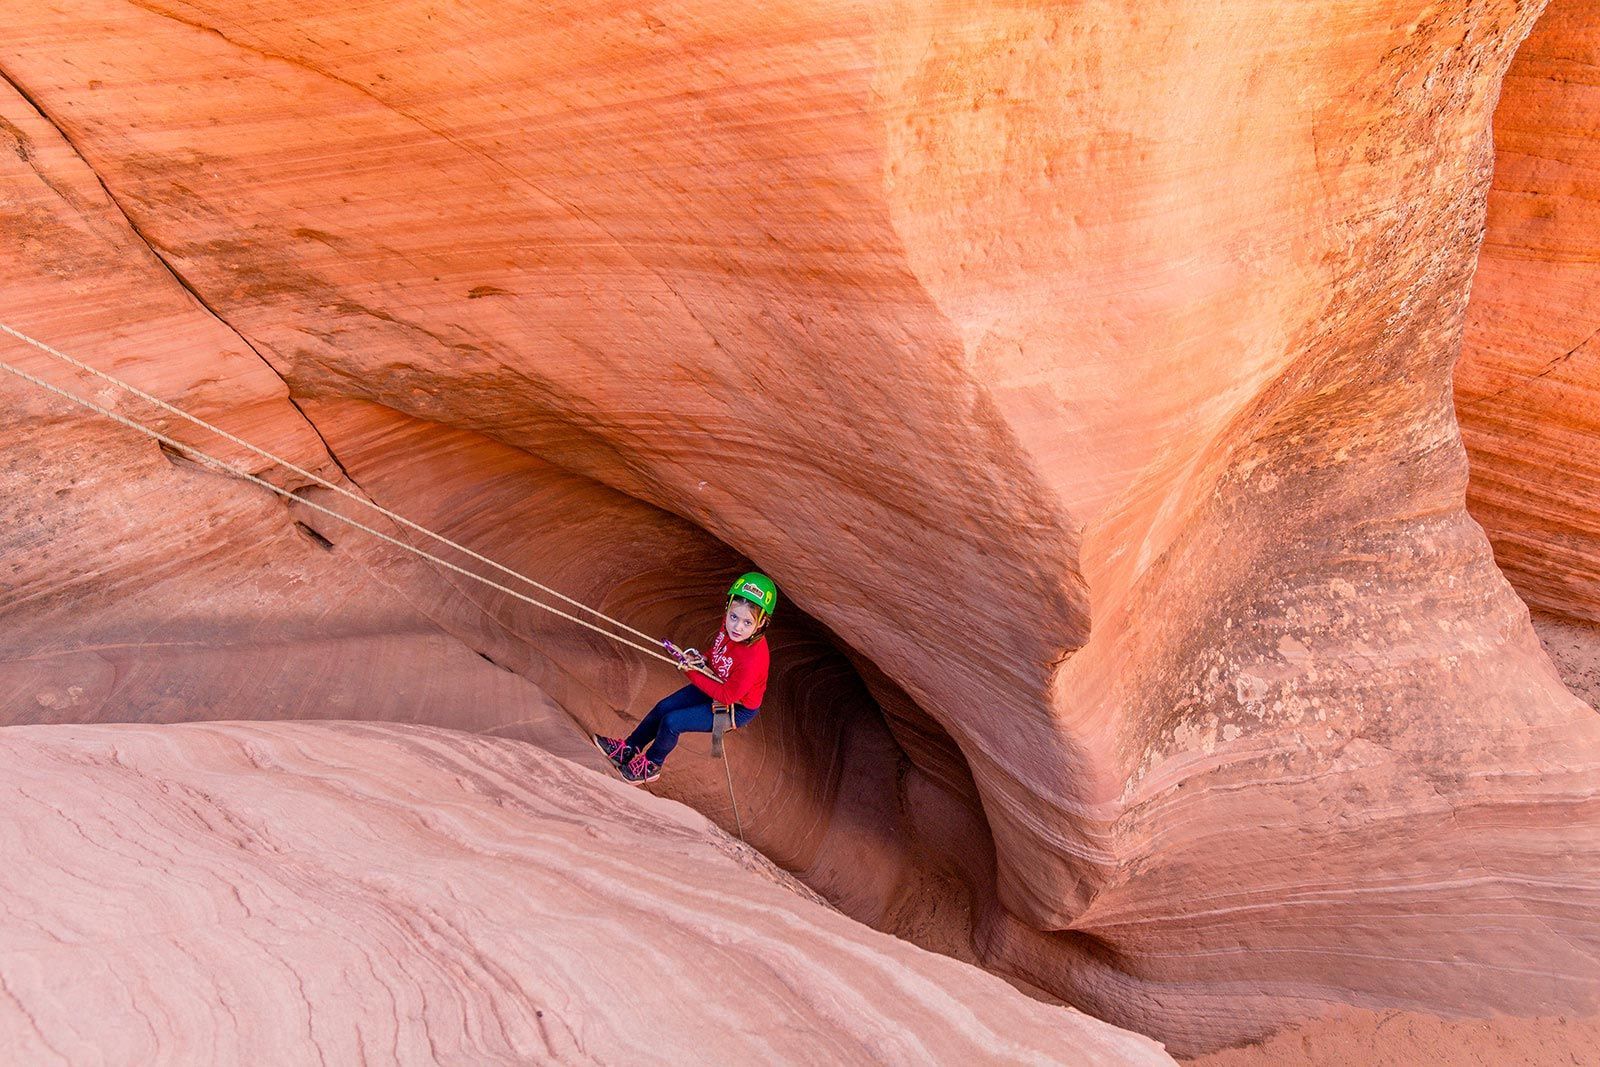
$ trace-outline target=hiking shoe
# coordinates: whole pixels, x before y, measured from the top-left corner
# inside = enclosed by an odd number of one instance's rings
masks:
[[[635,754],[627,745],[625,739],[594,734],[590,736],[595,745],[613,765],[620,772],[632,759]]]
[[[632,760],[620,770],[625,780],[633,784],[640,785],[659,779],[661,772],[661,765],[648,759],[644,753],[640,752],[633,756]]]

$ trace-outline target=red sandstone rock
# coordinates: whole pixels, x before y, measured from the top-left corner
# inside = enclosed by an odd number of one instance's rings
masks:
[[[769,784],[806,765],[805,783],[764,786],[788,827],[771,827],[855,911],[933,942],[971,925],[984,961],[1191,1051],[1251,1036],[1334,1001],[1547,1015],[1592,1004],[1600,897],[1600,725],[1560,684],[1462,504],[1466,470],[1448,395],[1490,162],[1487,119],[1500,74],[1534,12],[1505,0],[1288,15],[1271,3],[1119,9],[852,6],[548,8],[538,17],[399,4],[384,12],[278,4],[12,5],[0,66],[59,125],[166,262],[281,376],[338,456],[382,428],[349,401],[383,405],[414,419],[403,454],[373,458],[356,482],[405,511],[464,475],[417,439],[470,432],[678,515],[761,565],[845,648],[915,770],[832,725],[812,757],[765,772]],[[520,608],[462,596],[380,552],[367,563],[436,627],[506,656],[590,717],[606,702],[579,679],[629,670],[600,684],[646,696],[643,668],[519,637]],[[531,532],[513,562],[586,575],[606,603],[649,601],[650,584],[585,569],[621,546],[584,534]],[[698,579],[665,586],[680,609],[714,590],[721,550],[641,506],[615,506],[653,533],[633,551],[700,553]],[[765,715],[774,759],[815,736],[796,684]],[[510,497],[495,466],[472,525],[491,527]],[[392,634],[404,611],[363,597],[352,605]],[[706,775],[688,799],[717,804]],[[83,611],[110,598],[90,583]]]
[[[748,564],[694,526],[478,434],[418,421],[369,402],[307,401],[304,410],[337,447],[342,467],[366,490],[433,530],[539,575],[539,580],[648,631],[702,644],[716,631],[725,580]],[[970,956],[964,886],[941,874],[912,845],[898,794],[907,765],[866,691],[817,627],[787,611],[773,635],[775,666],[765,713],[727,742],[745,834],[768,855],[799,874],[855,918],[907,932],[904,923],[919,927],[919,941]],[[504,594],[455,578],[445,584],[411,558],[313,513],[306,520],[336,542],[337,551],[412,596],[430,618],[515,674],[528,678],[589,730],[624,734],[655,700],[684,683],[673,670]],[[704,738],[687,738],[659,790],[710,814],[729,832],[736,828],[723,767],[709,759]],[[933,924],[921,915],[895,919],[898,898],[910,893],[936,893],[955,914]],[[975,844],[981,856],[992,847],[981,834]]]
[[[992,976],[852,923],[697,815],[522,744],[432,729],[353,724],[232,724],[172,726],[18,727],[0,734],[0,774],[10,795],[2,871],[0,1042],[12,1062],[359,1062],[966,1062],[1123,1064],[1172,1063],[1153,1041],[1020,995]]]
[[[495,729],[517,720],[516,733],[586,760],[558,708],[525,681],[488,665],[386,586],[315,545],[272,494],[164,455],[157,445],[6,375],[0,375],[5,411],[5,460],[0,465],[0,661],[0,705],[8,722],[35,723],[143,719],[166,721],[238,716],[241,706],[262,717],[425,718],[468,729]],[[0,170],[7,224],[0,228],[0,319],[91,357],[97,365],[325,478],[341,473],[273,370],[242,339],[189,294],[140,239],[83,162],[27,102],[7,87],[0,97]],[[212,452],[288,488],[301,480],[203,433],[7,337],[0,358]]]
[[[1465,344],[1456,377],[1456,394],[1463,435],[1473,462],[1468,506],[1490,535],[1500,565],[1530,605],[1600,623],[1600,259],[1600,7],[1582,0],[1553,0],[1507,74],[1495,117],[1496,173],[1489,199],[1488,227],[1472,292]]]

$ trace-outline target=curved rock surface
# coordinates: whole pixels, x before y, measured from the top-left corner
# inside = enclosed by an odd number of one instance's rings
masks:
[[[1553,0],[1509,69],[1495,114],[1496,174],[1489,198],[1487,232],[1474,284],[1456,386],[1459,418],[1472,463],[1468,505],[1491,539],[1498,562],[1524,599],[1536,608],[1532,621],[1568,687],[1594,707],[1600,707],[1600,478],[1595,443],[1600,437],[1600,259],[1600,40],[1600,11],[1590,4]]]
[[[1562,687],[1462,501],[1467,472],[1449,393],[1492,157],[1487,124],[1500,76],[1536,9],[1504,0],[1341,8],[1286,17],[1280,5],[771,5],[734,12],[690,2],[622,10],[575,2],[528,11],[306,3],[59,0],[5,5],[7,109],[34,142],[13,165],[32,212],[77,229],[8,260],[7,320],[89,356],[115,352],[199,409],[236,409],[218,346],[258,377],[255,428],[403,511],[448,511],[482,544],[654,629],[699,627],[717,576],[747,556],[815,620],[794,630],[796,671],[744,748],[761,843],[861,916],[976,958],[1191,1052],[1243,1039],[1337,1001],[1467,1013],[1581,1011],[1600,993],[1600,722]],[[340,540],[329,556],[251,492],[210,482],[216,500],[186,506],[205,534],[181,549],[129,531],[163,507],[133,489],[201,477],[38,407],[33,422],[104,461],[99,487],[41,549],[34,535],[67,466],[60,447],[10,461],[6,553],[36,598],[3,615],[14,693],[71,693],[58,653],[189,626],[202,589],[227,585],[241,626],[308,642],[303,678],[348,656],[309,634],[377,634],[364,684],[386,716],[517,724],[518,681],[486,664],[453,676],[407,656],[445,634],[514,669],[591,726],[652,695],[668,680],[429,573]],[[103,714],[175,719],[155,672]],[[721,802],[705,765],[672,787],[710,811]],[[300,567],[311,597],[279,588]]]
[[[372,495],[400,506],[408,517],[499,559],[538,573],[539,580],[642,628],[701,643],[718,625],[721,584],[748,563],[693,525],[479,434],[418,420],[366,401],[305,401],[304,409],[321,431],[337,442],[341,466]],[[866,688],[820,627],[788,611],[772,637],[776,663],[763,716],[728,742],[745,832],[768,856],[799,874],[855,918],[897,931],[959,955],[971,956],[965,885],[914,846],[900,795],[909,767]],[[515,599],[456,578],[439,584],[426,566],[318,515],[306,517],[337,549],[398,588],[428,592],[427,613],[499,666],[531,681],[590,731],[627,731],[653,701],[683,683],[674,671]],[[694,805],[731,831],[736,825],[722,765],[708,759],[704,737],[686,738],[660,791]],[[937,899],[946,917],[907,914],[906,896]],[[968,866],[987,858],[993,848],[979,831]],[[959,785],[966,768],[957,760],[946,772]]]
[[[1472,293],[1465,344],[1455,379],[1462,432],[1473,461],[1468,504],[1493,541],[1498,563],[1531,606],[1593,623],[1600,622],[1600,397],[1600,8],[1580,0],[1552,0],[1506,76],[1495,118],[1496,170],[1488,208],[1488,228]]]
[[[1156,1042],[1016,993],[997,978],[853,923],[695,814],[520,743],[427,728],[359,724],[231,723],[210,725],[14,727],[0,734],[0,776],[8,797],[0,917],[0,1039],[14,1063],[309,1062],[477,1063],[932,1062],[1171,1064]]]
[[[163,453],[156,445],[4,374],[7,455],[0,465],[0,650],[0,698],[8,722],[35,723],[136,719],[167,721],[235,716],[242,706],[264,718],[377,716],[514,732],[583,759],[561,710],[528,682],[487,665],[428,615],[423,591],[380,581],[327,554],[272,495]],[[279,378],[237,333],[208,311],[151,252],[84,162],[25,99],[0,86],[0,179],[6,223],[0,230],[1,318],[17,328],[39,330],[64,349],[95,352],[99,366],[327,479],[343,475]],[[300,483],[239,448],[160,413],[5,336],[0,358],[221,457],[291,489]]]

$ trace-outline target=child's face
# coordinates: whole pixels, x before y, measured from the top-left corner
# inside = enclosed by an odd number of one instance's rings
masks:
[[[749,638],[755,631],[757,623],[757,612],[753,605],[744,600],[736,600],[730,603],[725,613],[724,627],[730,638],[737,642],[741,642]]]

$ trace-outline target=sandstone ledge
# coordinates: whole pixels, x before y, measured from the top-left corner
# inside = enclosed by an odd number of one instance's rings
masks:
[[[11,1062],[420,1063],[982,1062],[1108,1064],[1171,1062],[1153,1041],[1021,995],[994,977],[853,923],[687,808],[642,793],[525,744],[431,728],[349,723],[10,727],[0,734],[0,775],[8,794],[0,885],[0,1042]]]

